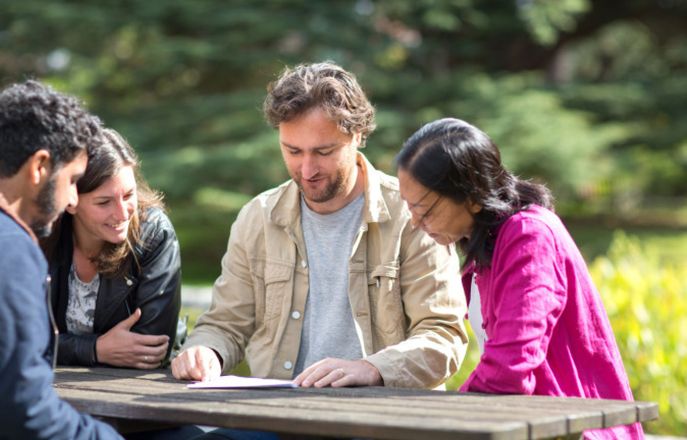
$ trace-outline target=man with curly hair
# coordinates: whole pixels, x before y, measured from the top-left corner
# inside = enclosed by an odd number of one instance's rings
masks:
[[[288,68],[269,86],[264,105],[265,119],[278,131],[281,153],[292,180],[259,195],[243,207],[232,227],[227,251],[222,260],[222,273],[214,285],[212,306],[199,320],[182,353],[172,363],[173,374],[180,379],[209,379],[231,370],[245,355],[253,376],[288,378],[305,387],[378,385],[424,388],[437,387],[457,370],[463,358],[467,339],[462,321],[466,308],[458,277],[458,260],[450,247],[436,245],[421,229],[411,227],[409,212],[399,194],[397,179],[376,170],[359,150],[375,128],[374,109],[354,76],[334,63],[326,62]]]
[[[0,250],[0,370],[0,423],[3,439],[116,439],[121,438],[110,426],[79,413],[58,397],[52,387],[56,337],[56,328],[50,318],[46,294],[48,286],[46,261],[37,243],[37,237],[49,234],[52,224],[66,207],[77,203],[76,183],[87,166],[87,145],[97,145],[100,132],[99,120],[85,111],[74,98],[58,93],[35,80],[13,85],[0,92]]]

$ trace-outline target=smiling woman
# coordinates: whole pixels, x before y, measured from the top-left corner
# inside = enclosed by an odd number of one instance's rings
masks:
[[[77,184],[79,202],[77,206],[70,206],[43,247],[50,264],[52,280],[52,308],[60,331],[58,357],[58,364],[91,366],[98,364],[147,369],[159,367],[169,356],[173,344],[180,305],[180,264],[179,247],[173,227],[165,214],[160,195],[149,188],[138,172],[138,160],[131,146],[114,130],[108,129],[104,131],[105,142],[90,149],[86,171]]]

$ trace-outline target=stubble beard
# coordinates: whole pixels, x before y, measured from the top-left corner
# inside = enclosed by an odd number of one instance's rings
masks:
[[[33,221],[30,226],[34,233],[40,238],[49,236],[52,231],[53,222],[54,222],[57,216],[57,212],[55,199],[56,183],[54,176],[48,180],[43,188],[39,192],[34,202],[38,208],[38,218]]]
[[[333,199],[338,195],[344,192],[345,184],[343,173],[339,171],[337,173],[335,181],[330,183],[328,182],[326,186],[323,190],[313,193],[305,190],[301,182],[302,176],[295,180],[300,191],[308,202],[309,201],[316,203],[324,203]]]

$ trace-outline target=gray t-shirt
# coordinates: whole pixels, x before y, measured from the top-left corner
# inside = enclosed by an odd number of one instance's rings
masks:
[[[352,360],[361,358],[363,354],[361,341],[353,316],[349,298],[349,262],[355,237],[360,228],[364,196],[360,196],[341,209],[331,214],[321,215],[309,209],[301,197],[302,225],[309,268],[309,290],[304,313],[303,325],[298,357],[294,371],[294,378],[307,367],[320,360],[329,357]]]

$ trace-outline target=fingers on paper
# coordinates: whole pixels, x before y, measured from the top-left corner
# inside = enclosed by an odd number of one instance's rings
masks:
[[[295,378],[294,382],[300,386],[307,387],[314,386],[319,388],[327,386],[334,381],[341,379],[343,375],[345,375],[344,371],[340,364],[342,360],[328,358],[317,362],[308,367],[299,375]]]
[[[339,387],[363,385],[383,385],[383,380],[378,370],[371,364],[363,359],[354,361],[328,358],[315,363],[303,371],[294,381],[298,386],[308,387],[312,386],[320,388],[328,386],[335,387]]]
[[[204,346],[203,349],[196,352],[196,365],[200,370],[200,379],[196,380],[210,380],[219,377],[220,373],[220,365],[216,355],[212,350]]]
[[[324,377],[314,383],[314,386],[318,388],[329,386],[335,387],[338,386],[344,386],[348,385],[351,381],[351,376],[347,374],[343,368],[334,368],[327,373]]]
[[[172,362],[172,372],[175,378],[183,380],[191,380],[195,378],[192,375],[192,371],[195,367],[195,353],[197,346],[184,351],[175,358]]]
[[[221,373],[221,369],[219,361],[214,351],[208,347],[196,346],[188,349],[183,352],[172,361],[172,372],[175,378],[185,380],[207,380],[217,378]]]

